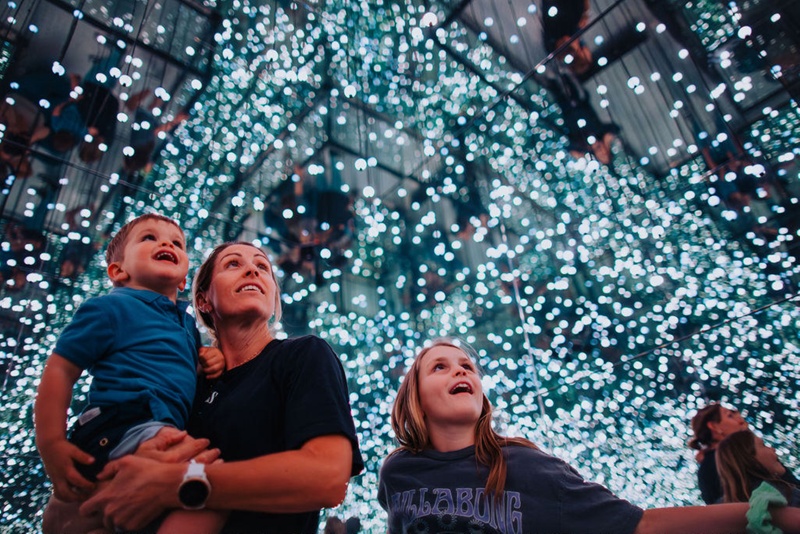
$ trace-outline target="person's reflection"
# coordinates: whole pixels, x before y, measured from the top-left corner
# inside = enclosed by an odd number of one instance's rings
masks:
[[[131,175],[142,171],[148,173],[152,165],[152,157],[161,132],[168,132],[189,117],[185,112],[181,111],[172,118],[162,123],[160,122],[166,103],[160,89],[157,94],[150,90],[146,89],[131,96],[125,103],[126,110],[133,113],[133,122],[131,135],[129,141],[130,152],[124,152],[123,169],[126,174]]]
[[[602,121],[593,107],[587,92],[572,72],[568,71],[561,72],[556,68],[550,70],[555,72],[555,76],[538,78],[543,86],[548,89],[562,110],[570,152],[575,157],[582,157],[591,152],[600,163],[607,165],[612,162],[612,154],[611,147],[615,137],[619,132],[619,128],[615,123]]]
[[[546,51],[550,54],[569,42],[573,35],[581,29],[585,27],[588,22],[589,0],[543,0],[542,7],[543,14],[542,16],[543,34]],[[581,39],[575,39],[562,51],[556,57],[563,62],[570,55],[569,67],[577,74],[581,74],[587,71],[592,63],[592,53]]]

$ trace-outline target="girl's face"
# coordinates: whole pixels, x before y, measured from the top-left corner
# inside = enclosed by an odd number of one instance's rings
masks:
[[[212,278],[203,300],[214,320],[217,329],[227,320],[237,317],[251,317],[257,320],[270,320],[277,310],[275,302],[277,289],[273,277],[271,263],[265,254],[259,249],[253,246],[237,244],[224,249],[215,260]]]
[[[748,429],[748,424],[738,411],[724,408],[720,408],[720,422],[709,422],[708,426],[711,431],[715,441],[720,441],[732,433]]]
[[[759,437],[755,437],[755,456],[757,461],[766,469],[771,473],[779,476],[784,474],[786,470],[779,460],[776,451],[772,448],[764,444],[763,440]]]
[[[475,365],[466,353],[455,347],[444,345],[434,347],[424,354],[419,364],[418,387],[420,402],[430,431],[450,427],[473,428],[480,417],[483,399],[482,385]]]

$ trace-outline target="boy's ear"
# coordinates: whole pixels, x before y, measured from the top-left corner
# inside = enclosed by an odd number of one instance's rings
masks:
[[[183,280],[178,287],[178,291],[182,291],[185,289],[187,282],[185,278]]]
[[[110,280],[116,284],[120,284],[128,280],[130,276],[121,266],[120,262],[113,262],[108,265],[107,269],[107,273]]]

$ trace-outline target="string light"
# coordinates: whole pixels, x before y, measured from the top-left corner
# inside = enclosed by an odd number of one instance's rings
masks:
[[[163,100],[182,101],[199,91],[189,119],[167,140],[151,174],[109,205],[80,212],[85,225],[48,236],[46,246],[25,248],[8,238],[2,244],[5,265],[25,273],[21,279],[6,278],[0,308],[8,320],[0,334],[0,364],[5,371],[0,412],[0,450],[7,475],[2,524],[35,531],[48,491],[32,437],[32,403],[42,367],[58,333],[84,299],[109,289],[99,253],[79,277],[58,278],[63,250],[80,243],[89,246],[128,215],[151,209],[175,216],[186,231],[195,268],[219,241],[242,237],[270,250],[277,262],[289,245],[284,225],[308,220],[312,204],[280,205],[297,184],[323,184],[342,198],[352,195],[353,232],[346,247],[320,246],[313,270],[281,265],[285,335],[309,330],[326,339],[340,356],[350,381],[351,403],[368,469],[354,481],[337,516],[359,516],[366,532],[384,528],[384,516],[375,503],[380,461],[394,448],[389,422],[390,407],[401,376],[424,341],[453,334],[477,346],[486,375],[482,381],[498,411],[498,431],[530,438],[629,500],[644,507],[698,503],[694,461],[685,444],[690,415],[710,398],[733,402],[775,444],[797,443],[800,402],[800,309],[797,304],[797,156],[800,152],[797,103],[763,110],[742,137],[749,163],[740,171],[728,156],[710,163],[702,156],[730,149],[727,97],[750,106],[768,82],[746,74],[730,84],[704,85],[689,48],[677,48],[669,66],[612,80],[613,66],[585,86],[610,117],[634,98],[665,94],[663,106],[676,125],[698,122],[689,135],[679,125],[666,144],[642,134],[644,150],[634,158],[617,138],[609,146],[609,164],[570,145],[566,110],[538,76],[550,76],[552,63],[521,73],[491,43],[498,17],[482,17],[484,34],[449,19],[445,5],[327,3],[323,12],[306,5],[292,10],[275,3],[236,2],[220,4],[223,15],[208,62],[215,67],[209,80],[190,77],[173,95],[161,88]],[[742,32],[736,3],[693,1],[683,8],[696,36],[727,73],[741,61],[767,61],[748,47],[763,27]],[[540,25],[534,5],[514,18],[512,46],[527,46],[523,30]],[[200,62],[208,51],[193,41],[174,50],[184,62]],[[144,65],[132,56],[119,84],[127,91]],[[128,183],[113,174],[95,177],[110,195]],[[151,24],[142,36],[161,44],[172,29]],[[30,220],[36,210],[35,191],[23,193],[23,215]],[[589,41],[601,47],[611,37],[593,33]],[[799,459],[780,449],[786,464],[796,469]],[[75,414],[85,400],[86,384],[81,382]],[[601,133],[586,134],[588,144],[603,142]],[[3,195],[20,189],[9,176]],[[72,170],[63,177],[65,188],[78,179]],[[651,172],[658,162],[669,164],[659,177]],[[76,10],[75,19],[103,13]],[[591,121],[583,115],[576,123],[584,129]],[[123,30],[130,21],[107,22]],[[661,27],[651,38],[668,39]],[[67,208],[53,202],[53,213]]]

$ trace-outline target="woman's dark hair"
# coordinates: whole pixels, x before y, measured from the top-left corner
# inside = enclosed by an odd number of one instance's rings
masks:
[[[702,450],[708,447],[714,443],[713,436],[711,430],[708,426],[709,422],[718,423],[721,419],[721,404],[717,403],[712,403],[699,410],[691,420],[691,427],[694,435],[688,442],[689,447],[696,450]]]

